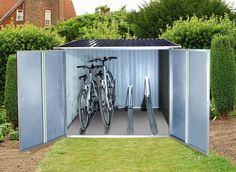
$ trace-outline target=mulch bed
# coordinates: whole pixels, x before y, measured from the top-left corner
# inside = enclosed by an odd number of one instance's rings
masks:
[[[7,140],[5,142],[1,143],[0,144],[0,171],[9,172],[30,172],[35,171],[37,164],[43,157],[50,147],[49,145],[39,148],[32,150],[34,151],[29,151],[22,153],[19,152],[18,145],[19,143],[15,141],[11,141]]]
[[[15,171],[20,172],[24,172],[28,171],[30,172],[35,170],[39,161],[43,158],[46,152],[50,149],[51,145],[47,145],[43,147],[35,149],[32,151],[28,151],[24,153],[20,153],[18,149],[18,142],[6,140],[4,143],[0,143],[0,171],[9,172]],[[218,154],[228,158],[232,162],[236,165],[236,117],[229,117],[227,120],[223,119],[212,121],[210,123],[210,149],[216,151]]]
[[[227,118],[229,119],[223,119],[212,121],[210,123],[210,149],[216,151],[218,154],[228,158],[229,159],[235,164],[236,164],[236,116],[232,117]]]

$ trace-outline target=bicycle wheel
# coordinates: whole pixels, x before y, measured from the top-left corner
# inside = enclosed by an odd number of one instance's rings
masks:
[[[108,86],[108,94],[109,98],[113,99],[112,100],[113,105],[114,105],[116,97],[115,94],[115,81],[111,72],[109,71],[107,71],[107,75],[108,75],[110,79],[109,80],[107,76]]]
[[[88,94],[86,91],[87,90],[82,89],[79,94],[78,101],[79,114],[79,118],[81,126],[82,129],[85,130],[88,124],[89,114],[89,112],[87,110],[87,100],[86,102]]]
[[[108,128],[110,126],[111,120],[114,110],[112,100],[111,98],[110,100],[107,96],[105,92],[105,88],[100,88],[99,91],[99,101],[100,111],[102,118],[103,121],[105,126],[106,127]],[[107,99],[108,98],[108,102],[107,104],[106,98]],[[110,108],[108,107],[108,103],[109,103]]]
[[[107,75],[108,74],[111,81],[112,83],[114,80],[112,73],[109,71],[107,71]]]

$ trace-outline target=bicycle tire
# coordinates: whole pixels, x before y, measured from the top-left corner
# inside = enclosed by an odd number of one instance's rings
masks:
[[[111,101],[109,100],[110,105],[110,109],[108,109],[108,106],[106,102],[106,97],[107,95],[105,93],[105,88],[101,87],[100,89],[99,87],[99,103],[100,111],[105,128],[106,127],[107,129],[110,125],[114,110],[114,107]]]
[[[112,102],[114,107],[115,99],[116,99],[115,92],[115,81],[111,72],[109,71],[107,71],[108,76],[109,75],[111,83],[107,83],[111,85],[108,85],[108,92],[109,96],[113,97],[112,98]]]
[[[79,94],[78,99],[78,104],[79,114],[79,118],[81,126],[81,129],[84,130],[87,128],[89,119],[89,113],[87,112],[87,108],[86,101],[88,94],[86,90],[84,89],[82,89]]]
[[[112,83],[114,80],[114,78],[111,72],[109,71],[107,71],[107,73],[109,76],[111,80]]]

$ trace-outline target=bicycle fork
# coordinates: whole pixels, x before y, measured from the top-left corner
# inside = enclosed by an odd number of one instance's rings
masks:
[[[86,90],[87,88],[88,94],[86,95],[88,95],[86,99],[87,108],[87,112],[92,113],[90,112],[91,110],[90,106],[91,94],[91,88],[92,78],[92,74],[90,70],[89,73],[89,83],[91,84],[88,84]]]

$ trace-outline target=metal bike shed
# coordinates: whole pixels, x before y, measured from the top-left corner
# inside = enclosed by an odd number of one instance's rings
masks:
[[[44,51],[17,51],[18,100],[19,129],[20,133],[20,149],[25,150],[41,144],[43,144],[67,134],[67,128],[77,115],[77,97],[79,90],[78,76],[82,73],[76,69],[76,65],[85,64],[90,60],[97,57],[110,56],[117,56],[118,60],[107,64],[117,81],[117,106],[124,107],[124,101],[128,85],[132,84],[136,87],[134,91],[134,106],[138,108],[141,104],[143,96],[144,76],[150,76],[153,107],[160,108],[168,121],[170,135],[182,141],[188,145],[208,155],[209,129],[209,71],[210,51],[197,49],[183,49],[178,45],[163,39],[137,39],[135,40],[81,40],[71,42],[56,48],[58,50]]]

